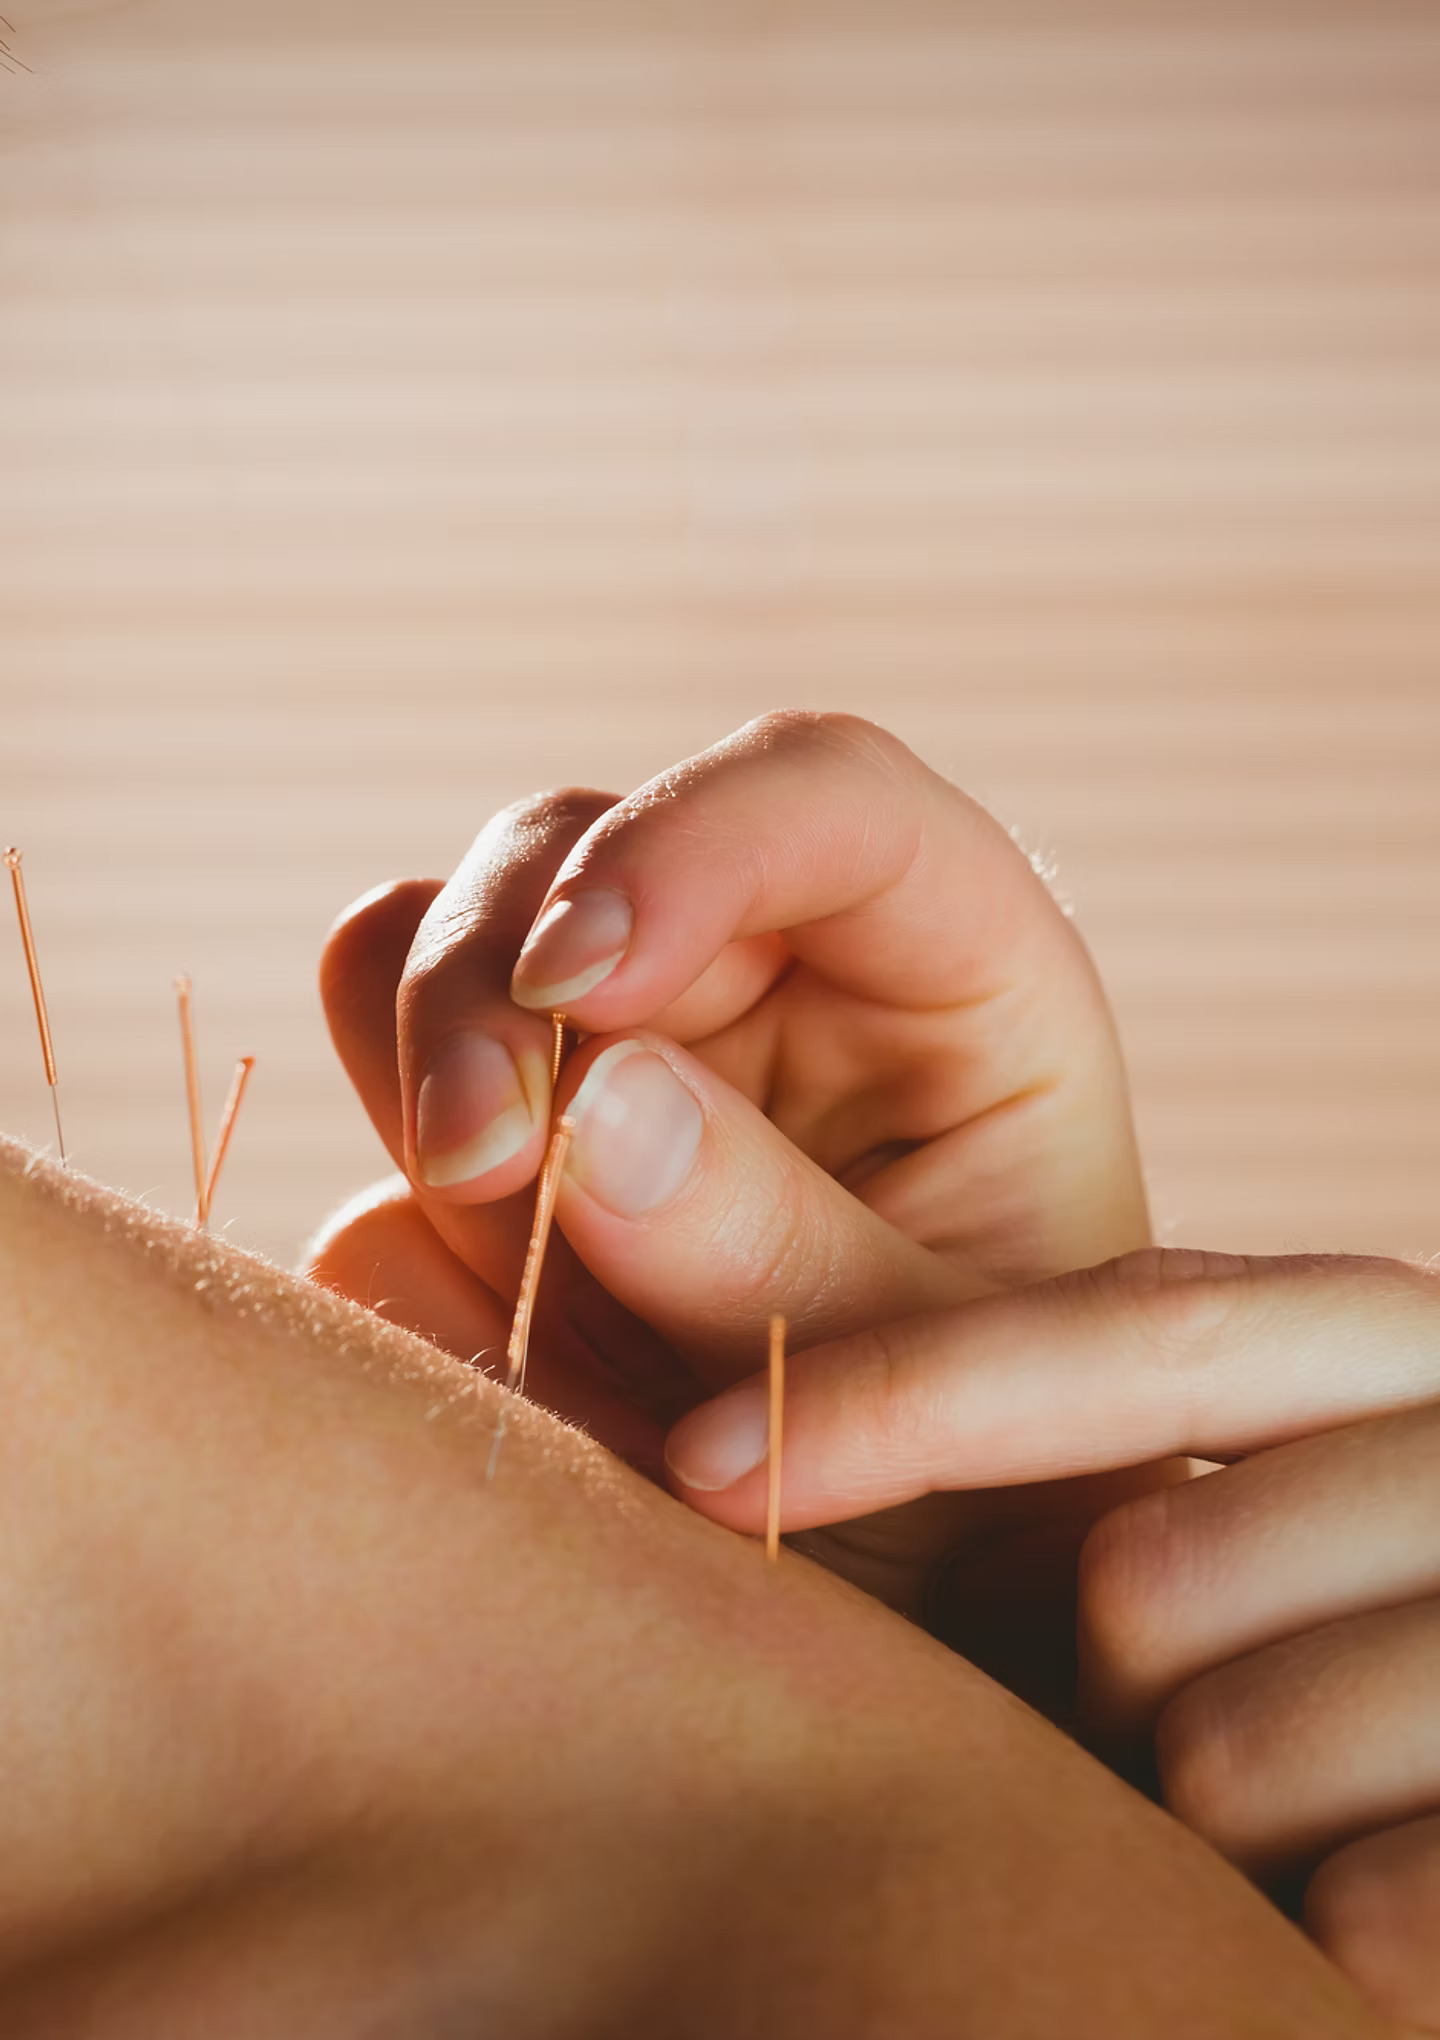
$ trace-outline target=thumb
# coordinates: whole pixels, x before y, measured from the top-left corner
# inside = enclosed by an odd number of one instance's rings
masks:
[[[785,1139],[761,1111],[694,1057],[662,1037],[642,1034],[590,1041],[566,1065],[556,1109],[574,1120],[575,1130],[557,1202],[557,1219],[574,1250],[611,1295],[652,1325],[717,1387],[750,1372],[763,1351],[767,1319],[777,1311],[789,1318],[798,1339],[813,1343],[915,1311],[933,1309],[990,1286],[891,1227]]]
[[[840,1521],[941,1490],[1047,1481],[1178,1456],[1223,1460],[1440,1396],[1440,1280],[1405,1263],[1337,1257],[1266,1260],[1147,1248],[1095,1270],[878,1329],[797,1358],[787,1371],[782,1470],[783,1524],[788,1531]],[[687,1415],[670,1433],[665,1455],[677,1491],[714,1519],[753,1532],[765,1522],[766,1384],[757,1377]]]

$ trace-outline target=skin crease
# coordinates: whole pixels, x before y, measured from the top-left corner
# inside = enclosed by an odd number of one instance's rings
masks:
[[[884,731],[852,717],[777,712],[621,801],[586,789],[537,796],[494,818],[450,882],[406,881],[361,900],[332,931],[321,970],[327,1014],[340,1056],[410,1189],[382,1187],[323,1230],[309,1257],[314,1276],[468,1355],[503,1345],[519,1274],[544,1132],[474,1183],[428,1188],[417,1167],[417,1102],[436,1057],[468,1029],[505,1044],[520,1065],[549,1047],[548,1018],[515,1004],[510,977],[528,931],[556,905],[595,890],[634,901],[635,933],[624,963],[571,1006],[588,1040],[568,1064],[556,1102],[564,1108],[610,1044],[638,1037],[666,1059],[698,1101],[705,1127],[691,1178],[657,1210],[618,1217],[585,1176],[583,1131],[557,1204],[561,1241],[546,1272],[549,1337],[529,1391],[659,1477],[664,1429],[706,1393],[751,1371],[773,1310],[788,1316],[793,1351],[869,1324],[1074,1267],[1148,1241],[1149,1227],[1118,1041],[1092,964],[1075,930],[1004,829]],[[1024,1633],[971,1630],[949,1607],[943,1633],[1061,1720],[1074,1712],[1074,1574],[1085,1529],[1108,1506],[1177,1472],[1140,1469],[1027,1494],[965,1495],[824,1528],[806,1541],[813,1555],[918,1620],[934,1612],[941,1562],[976,1552],[1036,1617]]]
[[[929,2036],[1365,2036],[1385,2032],[1305,1942],[1209,1852],[985,1679],[890,1614],[797,1557],[767,1568],[753,1547],[702,1522],[540,1411],[516,1409],[496,1482],[484,1482],[497,1391],[438,1352],[361,1311],[0,1143],[0,1363],[6,1412],[0,1503],[5,1788],[0,1803],[0,2029],[16,2040],[287,2040],[449,2040],[449,2036]]]
[[[678,951],[653,1023],[692,1045],[689,1059],[661,1036],[641,1035],[681,1073],[706,1111],[699,1179],[650,1223],[617,1223],[570,1181],[560,1217],[591,1271],[666,1334],[672,1390],[733,1377],[736,1351],[756,1363],[761,1317],[787,1279],[800,1291],[793,1350],[829,1367],[836,1332],[884,1325],[1067,1263],[1050,1241],[952,1262],[935,1296],[933,1268],[891,1250],[861,1223],[864,1206],[932,1245],[958,1212],[1025,1211],[1017,1184],[1042,1212],[1075,1154],[1095,1157],[1090,1243],[1130,1244],[1147,1236],[1123,1092],[1102,1081],[1079,1116],[1046,1129],[1046,1086],[1008,1080],[1021,1112],[989,1120],[1014,1147],[988,1181],[947,1172],[945,1135],[898,1159],[885,1154],[884,1084],[914,1048],[903,988],[871,1018],[869,1050],[819,1115],[805,1087],[847,1050],[848,988],[810,986],[802,1003],[766,948],[776,918],[717,922],[733,939],[718,958],[673,910],[678,887],[702,923],[725,884],[724,847],[766,867],[765,886],[805,890],[805,854],[832,887],[847,855],[845,813],[873,817],[878,891],[854,888],[868,910],[888,897],[877,935],[899,980],[945,948],[922,903],[896,904],[911,877],[949,910],[975,876],[970,859],[889,864],[886,772],[827,806],[823,775],[871,750],[919,810],[938,784],[883,733],[842,718],[770,717],[620,805],[591,794],[544,797],[500,819],[449,885],[399,886],[360,904],[331,937],[324,982],[335,1039],[391,1151],[415,1166],[403,1127],[431,1046],[462,1021],[523,1035],[538,1023],[510,1003],[506,968],[532,918],[542,931],[593,883],[627,891]],[[934,1384],[899,1442],[875,1431],[876,1390],[833,1406],[837,1477],[809,1494],[787,1450],[786,1521],[792,1540],[901,1608],[1144,1776],[1158,1719],[1160,1778],[1175,1809],[1257,1875],[1295,1881],[1334,1826],[1307,1837],[1307,1798],[1323,1803],[1344,1734],[1316,1694],[1361,1687],[1355,1669],[1326,1686],[1320,1646],[1285,1685],[1275,1639],[1346,1612],[1331,1584],[1362,1540],[1350,1527],[1327,1563],[1311,1537],[1338,1474],[1316,1449],[1197,1486],[1178,1455],[1164,1472],[1126,1469],[1174,1441],[1128,1438],[1121,1407],[1105,1455],[1082,1466],[1059,1453],[1007,1490],[979,1476],[924,1482],[921,1434],[943,1429],[943,1392]],[[487,1309],[502,1339],[517,1242],[529,1204],[462,1190],[439,1201],[399,1179],[327,1229],[313,1264],[324,1280],[355,1295],[380,1280],[390,1311],[463,1352]],[[1440,1977],[1423,1956],[1440,1914],[1410,1897],[1425,1873],[1368,1855],[1326,1877],[1310,1925],[1386,2008],[1440,2026]],[[1097,1007],[1073,935],[1033,881],[1008,894],[1004,859],[981,887],[1008,898],[1005,929],[986,933],[990,960],[1019,927],[1036,981],[1070,986],[1076,1023],[1051,1042],[1052,1069],[1082,1070],[1109,1022],[1085,1045]],[[1335,1635],[1376,1668],[1371,1688],[1414,1686],[1413,1719],[1433,1716],[1428,1627],[1418,1614],[1405,1630],[1370,1617]],[[762,1522],[764,1474],[715,1495],[675,1488],[717,1519],[755,1532]],[[1330,1514],[1353,1527],[1395,1483],[1377,1441],[1357,1458],[1356,1492]],[[617,980],[579,1003],[585,1024],[632,1026],[644,1002]],[[1260,1509],[1293,1527],[1287,1589],[1257,1533],[1248,1557],[1240,1527]],[[1391,1921],[1416,1920],[1410,1940],[1351,1924],[1362,1872],[1366,1891],[1385,1886]],[[1213,1505],[1218,1519],[1184,1576],[1156,1559]],[[1237,1811],[1220,1803],[1215,1774],[1236,1765],[1229,1724],[1251,1717]],[[758,1102],[799,1148],[765,1141],[717,1076]],[[838,1122],[870,1114],[879,1163],[834,1143]],[[932,1034],[924,1053],[938,1070],[997,989],[989,985],[953,1035]],[[566,1105],[613,1038],[602,1033],[571,1063],[558,1097]],[[1257,1659],[1221,1676],[1228,1658],[1247,1654],[1242,1608],[1258,1596]],[[1088,1708],[1074,1714],[1076,1569]],[[766,1246],[765,1214],[776,1212],[795,1247],[781,1267]],[[583,1354],[572,1378],[539,1386],[562,1409],[586,1380]],[[861,1195],[847,1201],[803,1165],[802,1148]],[[1207,1576],[1206,1549],[1235,1548],[1221,1594]],[[1421,1444],[1417,1494],[1433,1489],[1434,1452]],[[811,831],[804,856],[784,837],[795,816]],[[968,1045],[982,1073],[1010,1049]],[[551,1289],[586,1279],[562,1254]],[[877,1346],[885,1376],[901,1333],[886,1331]],[[1295,1725],[1318,1718],[1315,1756]],[[654,1450],[642,1437],[627,1456],[649,1466]],[[1064,1359],[1049,1395],[1066,1408]],[[1223,1278],[1225,1257],[1206,1256],[1200,1272]],[[776,1049],[791,1025],[804,1057]],[[1153,1492],[1119,1508],[1126,1482]],[[749,785],[764,793],[737,828]],[[1428,1550],[1423,1522],[1405,1548]],[[695,847],[712,860],[696,880]],[[798,758],[811,778],[786,780]],[[1149,1584],[1137,1613],[1135,1575]]]

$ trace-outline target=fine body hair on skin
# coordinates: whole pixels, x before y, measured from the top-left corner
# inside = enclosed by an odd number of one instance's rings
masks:
[[[959,1658],[793,1553],[768,1567],[759,1548],[699,1519],[543,1412],[518,1404],[495,1481],[483,1478],[501,1391],[432,1347],[305,1283],[0,1142],[0,1765],[0,2027],[10,2040],[300,2040],[447,2040],[461,2032],[553,2040],[918,2036],[1119,2040],[1376,2036],[1383,2030],[1301,1936],[1209,1851]]]

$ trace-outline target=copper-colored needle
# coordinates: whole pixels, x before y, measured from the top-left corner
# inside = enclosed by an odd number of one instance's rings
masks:
[[[175,981],[183,1050],[187,1098],[190,1124],[196,1204],[193,1222],[198,1229],[207,1222],[207,1188],[208,1176],[199,1068],[196,1048],[193,1009],[193,990],[190,978],[182,973]]]
[[[5,849],[4,858],[11,876],[20,930],[41,1044],[46,1077],[51,1093],[61,1165],[68,1166],[58,1099],[58,1077],[52,1037],[29,910],[22,867],[23,852],[13,846]]]
[[[564,1059],[565,1045],[565,1031],[567,1023],[565,1014],[557,1011],[551,1014],[553,1033],[551,1072],[552,1095],[557,1085]]]
[[[203,1223],[208,1223],[214,1201],[217,1183],[228,1151],[235,1124],[255,1061],[253,1055],[239,1057],[224,1109],[205,1189]]]
[[[769,1428],[767,1453],[768,1485],[766,1532],[766,1557],[771,1563],[778,1560],[780,1536],[781,1489],[786,1321],[782,1315],[771,1317],[769,1329]]]
[[[531,1326],[563,1168],[575,1130],[575,1121],[566,1114],[558,1120],[540,1176],[534,1216],[508,1348],[507,1398],[501,1409],[487,1470],[487,1480],[493,1477],[505,1428],[510,1395],[524,1390]]]
[[[540,1179],[534,1220],[507,1355],[509,1366],[509,1385],[523,1393],[527,1366],[531,1325],[562,1172],[575,1129],[575,1121],[567,1115],[557,1121]]]

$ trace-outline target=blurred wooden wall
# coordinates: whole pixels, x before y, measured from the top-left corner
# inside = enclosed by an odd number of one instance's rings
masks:
[[[25,71],[0,72],[0,837],[25,845],[78,1159],[96,1173],[181,1211],[189,1191],[171,976],[195,975],[212,1113],[238,1050],[260,1061],[219,1212],[237,1237],[288,1258],[316,1217],[381,1163],[329,1053],[312,982],[328,918],[375,879],[448,869],[493,806],[533,786],[575,779],[626,788],[773,703],[843,706],[887,722],[1051,856],[1110,982],[1129,1051],[1159,1215],[1171,1235],[1215,1245],[1440,1248],[1440,16],[1434,8],[719,5],[219,6],[208,0],[112,7],[6,0]],[[45,1139],[50,1128],[16,942],[0,927],[0,1125]]]

